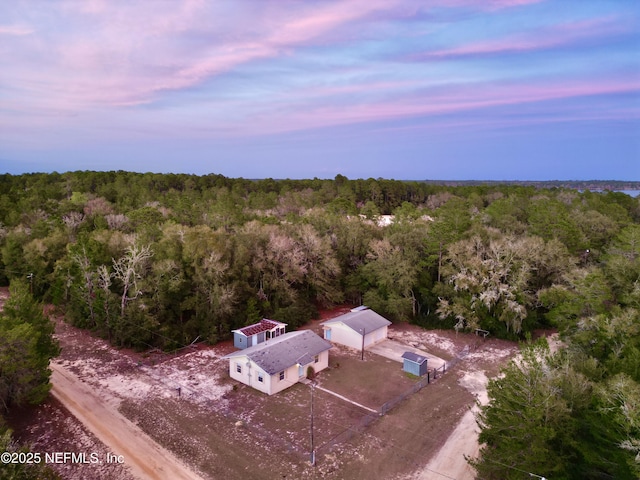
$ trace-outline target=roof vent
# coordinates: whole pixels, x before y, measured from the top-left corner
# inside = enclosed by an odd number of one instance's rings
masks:
[[[351,312],[358,312],[366,310],[370,309],[369,308],[368,306],[362,305],[363,306],[356,307],[352,309],[351,308]]]

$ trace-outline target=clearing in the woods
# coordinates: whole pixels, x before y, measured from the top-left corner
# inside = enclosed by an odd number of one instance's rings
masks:
[[[124,464],[64,464],[52,466],[66,479],[97,478],[212,478],[242,479],[309,478],[348,479],[373,478],[405,479],[474,478],[463,456],[477,453],[477,428],[471,411],[477,399],[486,401],[486,382],[518,349],[514,343],[445,331],[429,331],[406,324],[390,326],[389,335],[391,339],[455,364],[446,374],[396,405],[383,416],[371,413],[411,388],[418,380],[401,371],[402,364],[367,351],[362,361],[359,352],[334,347],[330,352],[330,368],[318,374],[318,385],[338,395],[316,388],[313,393],[313,442],[317,465],[310,466],[312,393],[309,385],[299,384],[271,397],[229,379],[227,361],[220,358],[234,349],[229,341],[210,347],[197,345],[172,354],[157,352],[138,353],[109,346],[106,341],[69,326],[56,317],[56,333],[63,350],[54,365],[54,396],[38,408],[16,412],[10,420],[20,440],[30,443],[33,452],[97,452],[103,459],[107,453],[124,455]],[[67,409],[60,402],[70,401],[90,406],[92,419]],[[304,327],[318,331],[318,320]]]

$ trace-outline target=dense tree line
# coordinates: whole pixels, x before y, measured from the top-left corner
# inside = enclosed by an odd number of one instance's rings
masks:
[[[59,354],[59,346],[53,338],[53,325],[43,311],[43,305],[34,300],[26,283],[17,279],[12,284],[9,298],[0,312],[0,452],[7,452],[13,455],[26,454],[28,450],[13,440],[11,430],[5,425],[4,416],[12,408],[38,404],[46,398],[50,389],[50,376],[49,361]],[[0,479],[51,479],[58,478],[46,465],[35,462],[20,461],[20,457],[12,457],[0,465]]]
[[[343,302],[367,304],[394,321],[410,321],[421,325],[469,330],[481,328],[501,338],[524,339],[536,328],[556,327],[568,346],[553,356],[537,345],[526,347],[522,362],[511,364],[500,379],[492,381],[488,390],[492,400],[479,417],[484,445],[476,466],[482,478],[518,478],[524,471],[555,478],[634,478],[638,475],[640,382],[640,201],[623,194],[500,185],[468,185],[457,187],[379,179],[250,180],[205,176],[118,172],[81,172],[0,176],[0,283],[19,285],[39,300],[58,304],[72,324],[90,329],[119,346],[177,348],[198,339],[214,343],[230,336],[230,331],[268,316],[289,324],[291,330],[316,315],[319,308]],[[382,224],[383,215],[393,215],[393,223]],[[11,395],[27,395],[28,386]],[[24,338],[10,332],[2,338]],[[11,323],[9,328],[35,328]]]
[[[120,171],[12,175],[0,175],[0,282],[28,278],[35,298],[63,306],[69,322],[91,329],[122,346],[174,348],[200,338],[213,343],[229,336],[230,331],[262,317],[272,317],[290,324],[292,329],[315,315],[318,308],[345,301],[367,304],[394,320],[466,329],[483,328],[500,337],[517,338],[537,327],[554,324],[559,314],[553,298],[574,294],[582,277],[601,276],[605,264],[609,277],[619,283],[628,281],[624,263],[617,260],[615,249],[624,248],[629,228],[640,220],[639,200],[617,193],[596,193],[502,185],[451,187],[381,179],[351,180],[339,175],[334,180],[258,180],[232,179],[217,175],[140,174]],[[395,215],[393,224],[381,227],[378,222],[385,213]],[[626,301],[613,290],[606,306]]]
[[[549,353],[545,343],[524,344],[522,359],[511,363],[500,378],[490,381],[488,391],[491,402],[482,409],[478,419],[481,430],[480,440],[484,443],[479,460],[474,463],[481,478],[498,479],[522,478],[523,471],[550,478],[587,479],[635,479],[640,477],[640,225],[633,224],[623,227],[609,244],[598,262],[591,262],[586,254],[574,268],[567,269],[553,285],[538,292],[538,299],[546,309],[546,318],[559,328],[565,347],[554,354]]]

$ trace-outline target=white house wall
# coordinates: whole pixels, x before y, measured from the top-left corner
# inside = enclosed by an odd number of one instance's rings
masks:
[[[281,381],[279,378],[279,372],[270,377],[271,384],[271,394],[277,393],[291,386],[299,381],[299,367],[297,364],[285,370],[285,379]],[[303,369],[303,377],[306,377],[308,366],[313,366],[315,373],[317,373],[327,368],[329,364],[329,351],[327,350],[318,354],[318,362],[314,362],[304,366]]]
[[[380,342],[387,338],[388,328],[389,327],[385,326],[365,335],[365,348]]]
[[[270,387],[269,376],[246,356],[239,356],[230,359],[229,368],[230,377],[265,393],[270,394]],[[258,372],[263,375],[264,382],[258,382]],[[239,364],[241,368],[240,374],[237,370]]]
[[[321,352],[318,356],[318,361],[319,362],[310,364],[314,369],[315,373],[317,373],[327,368],[329,364],[329,350],[325,350],[327,351]],[[306,372],[305,370],[305,374],[306,376]]]
[[[289,387],[298,382],[299,379],[298,374],[298,365],[294,365],[284,371],[285,373],[285,378],[282,380],[280,380],[278,372],[269,378],[271,390],[269,394],[274,394],[279,392]]]
[[[280,371],[271,376],[265,372],[246,356],[239,356],[230,359],[229,368],[230,377],[269,395],[273,395],[291,386],[299,381],[299,368],[297,364],[286,369],[284,379],[280,381]],[[317,373],[327,368],[329,363],[329,351],[327,350],[318,354],[318,361],[310,364]],[[306,377],[307,369],[308,365],[303,368],[303,376]],[[241,373],[236,372],[238,363],[241,367]],[[263,382],[259,382],[258,374],[262,374]]]
[[[339,323],[328,325],[324,328],[331,330],[331,337],[329,341],[340,344],[359,350],[362,348],[362,335],[346,325]],[[365,340],[364,344],[365,348],[371,345],[381,342],[387,338],[388,327],[385,326],[368,333],[365,332]],[[327,338],[325,334],[325,339]]]
[[[351,328],[341,323],[335,323],[326,326],[326,329],[331,329],[331,334],[330,341],[336,343],[344,345],[356,349],[362,349],[362,336]]]

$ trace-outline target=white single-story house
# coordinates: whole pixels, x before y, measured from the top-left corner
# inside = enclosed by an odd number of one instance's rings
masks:
[[[316,373],[328,367],[328,354],[331,344],[309,330],[302,330],[283,334],[254,346],[228,354],[222,358],[229,359],[229,373],[232,378],[269,395],[277,393],[295,384],[302,378],[306,378],[308,366],[312,366]]]
[[[242,349],[256,345],[272,338],[276,337],[285,333],[286,325],[287,324],[267,319],[262,319],[260,322],[231,331],[234,335],[234,347]]]
[[[324,334],[324,339],[356,349],[361,349],[380,342],[387,339],[388,327],[391,322],[367,307],[363,306],[352,309],[349,313],[344,314],[333,319],[321,323]]]

